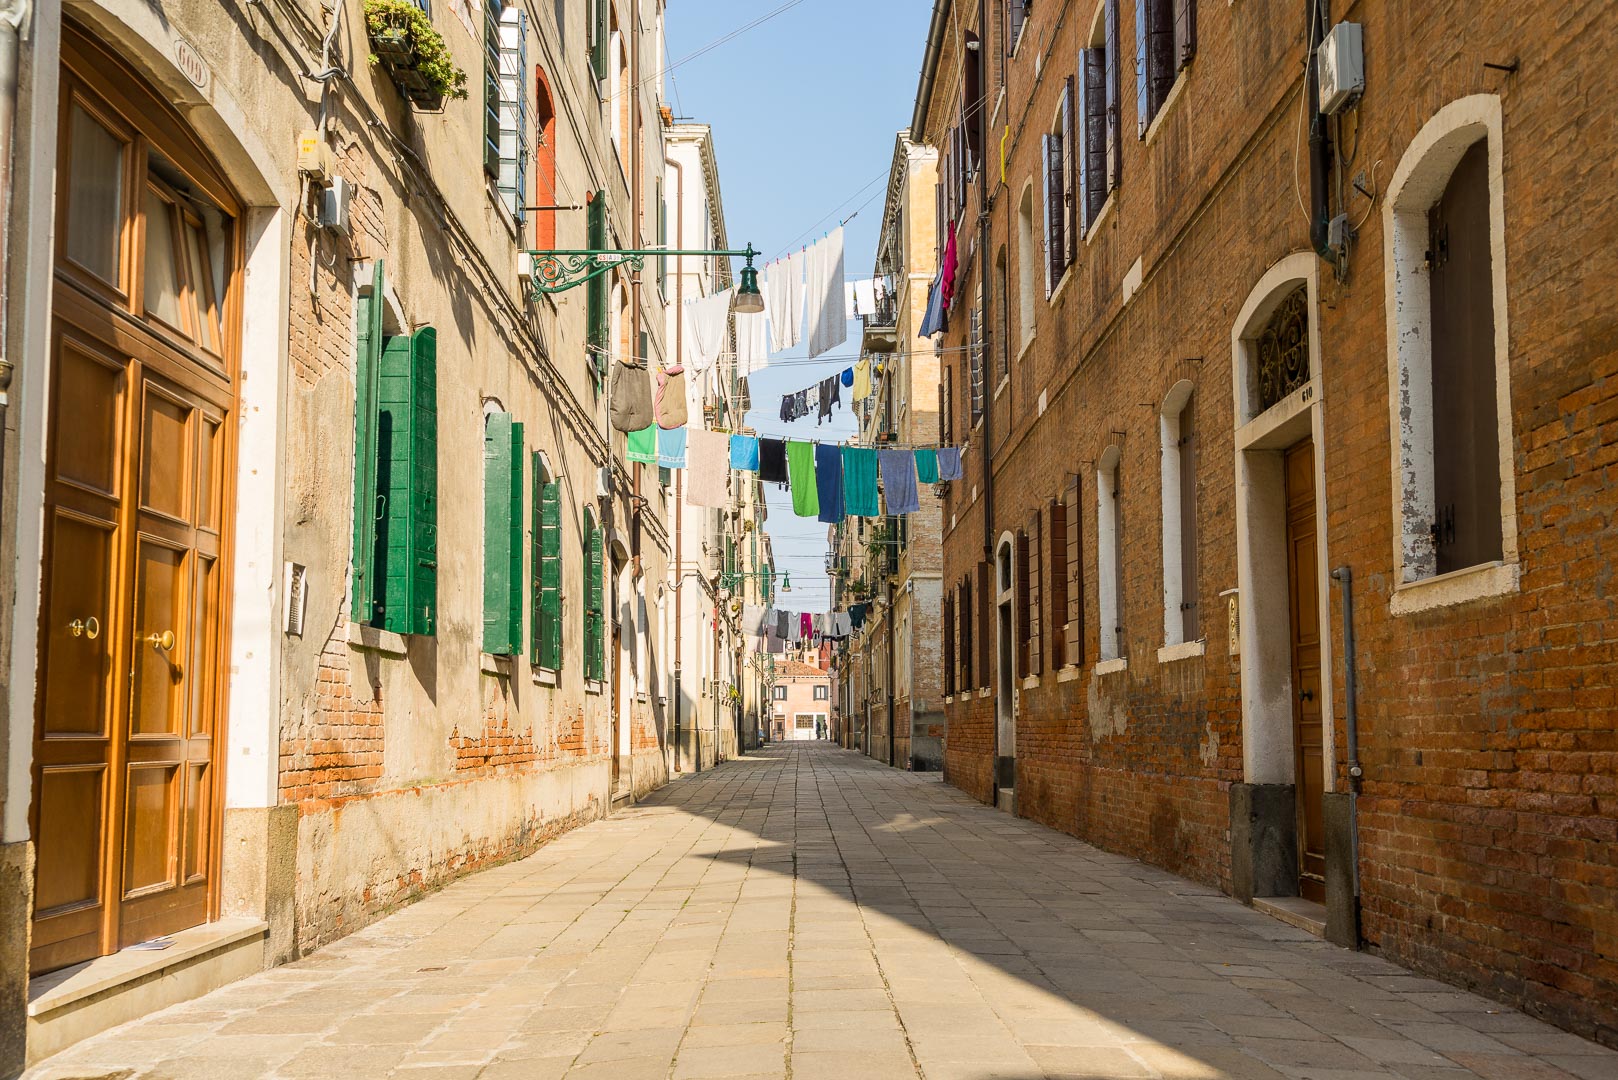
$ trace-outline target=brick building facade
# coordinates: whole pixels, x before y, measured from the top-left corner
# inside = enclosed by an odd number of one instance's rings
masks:
[[[1608,5],[1582,1],[1526,16],[1517,5],[1106,0],[1068,3],[935,3],[912,130],[940,152],[939,249],[953,237],[960,264],[943,342],[944,442],[967,443],[967,470],[943,500],[948,779],[981,799],[1232,893],[1327,936],[1515,1003],[1582,1034],[1618,1041],[1618,741],[1612,667],[1618,612],[1604,578],[1612,555],[1618,304],[1611,219],[1615,23]],[[1313,44],[1354,50],[1342,20],[1363,28],[1364,96],[1321,105]]]

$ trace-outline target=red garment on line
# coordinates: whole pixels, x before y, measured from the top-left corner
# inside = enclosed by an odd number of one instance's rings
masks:
[[[943,259],[940,284],[944,311],[952,308],[956,275],[959,267],[956,240],[955,226],[952,222],[948,227],[947,239]]]

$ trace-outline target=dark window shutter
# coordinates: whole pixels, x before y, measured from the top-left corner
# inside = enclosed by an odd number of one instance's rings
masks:
[[[600,274],[586,282],[586,341],[589,367],[598,384],[606,372],[606,358],[609,345],[608,274]],[[587,247],[593,250],[603,250],[606,246],[606,194],[604,190],[594,192],[587,202]]]
[[[374,554],[379,502],[377,489],[378,389],[383,345],[382,317],[385,304],[384,262],[379,258],[374,265],[370,295],[360,297],[356,309],[356,350],[354,449],[353,572],[350,619],[367,625],[373,620],[378,577],[385,568],[376,564]]]
[[[1068,548],[1067,543],[1066,504],[1060,497],[1049,501],[1047,509],[1049,524],[1049,595],[1046,599],[1044,624],[1050,647],[1050,656],[1053,669],[1065,664],[1065,624],[1067,613]]]
[[[1066,561],[1066,607],[1064,630],[1064,659],[1067,664],[1081,664],[1083,660],[1083,642],[1082,625],[1084,605],[1083,588],[1082,502],[1079,476],[1075,474],[1070,476],[1064,498],[1067,552]]]
[[[437,527],[438,461],[437,456],[436,329],[425,326],[412,335],[411,378],[412,383],[409,496],[409,577],[407,625],[410,633],[429,635],[436,634],[436,603],[438,590]]]
[[[1029,537],[1025,530],[1018,530],[1014,541],[1015,653],[1016,674],[1021,678],[1033,673],[1029,658],[1032,632],[1033,618],[1031,607]]]
[[[1029,640],[1027,655],[1028,665],[1027,674],[1037,675],[1042,672],[1043,648],[1043,593],[1042,527],[1040,511],[1036,508],[1026,535],[1027,555],[1028,636]]]
[[[1177,447],[1180,478],[1180,552],[1182,591],[1181,602],[1182,641],[1195,641],[1200,637],[1198,593],[1198,544],[1196,482],[1196,433],[1194,425],[1194,397],[1183,409],[1180,415],[1180,434]]]
[[[943,599],[943,610],[942,615],[944,660],[943,664],[944,696],[952,696],[955,688],[955,675],[954,666],[956,651],[954,615],[954,596],[946,595]]]
[[[1006,48],[1006,54],[1011,56],[1017,47],[1028,10],[1028,0],[1007,0],[1008,25]]]
[[[1176,60],[1176,38],[1175,15],[1172,5],[1173,0],[1142,0],[1150,23],[1148,31],[1148,69],[1150,76],[1150,99],[1149,118],[1154,117],[1164,104],[1173,85],[1180,66]]]
[[[1197,46],[1196,23],[1196,0],[1174,0],[1174,35],[1176,70],[1186,67],[1195,56]]]
[[[1105,24],[1105,56],[1106,167],[1109,190],[1119,188],[1121,180],[1121,60],[1119,0],[1105,0],[1104,16]]]
[[[1062,102],[1062,125],[1063,151],[1062,172],[1064,203],[1064,264],[1071,265],[1076,259],[1081,228],[1078,189],[1078,165],[1082,146],[1079,136],[1081,123],[1075,98],[1076,80],[1072,75],[1066,80]]]
[[[1149,40],[1149,25],[1151,0],[1135,0],[1137,109],[1138,136],[1143,139],[1151,119],[1150,89]]]
[[[1081,51],[1082,77],[1080,81],[1082,102],[1079,108],[1081,131],[1078,161],[1081,178],[1083,230],[1088,231],[1100,214],[1108,193],[1107,160],[1109,143],[1106,81],[1107,75],[1107,50],[1094,48]]]
[[[496,413],[486,417],[484,448],[484,502],[482,651],[509,656],[511,649],[510,635],[511,503],[510,497],[512,470],[511,453],[513,424],[509,413]]]
[[[984,85],[982,69],[982,42],[976,34],[968,31],[964,37],[968,46],[976,44],[977,48],[964,48],[963,75],[964,96],[963,105],[963,121],[970,161],[969,171],[975,175],[982,169],[984,158]]]
[[[1051,293],[1062,276],[1066,263],[1066,242],[1064,234],[1066,207],[1064,192],[1063,139],[1060,134],[1047,134],[1044,138],[1046,224],[1047,296]]]
[[[974,629],[973,589],[970,574],[961,581],[960,589],[962,598],[959,611],[961,648],[959,662],[961,671],[959,681],[959,688],[964,692],[970,691],[975,685],[973,677],[975,653],[973,647],[975,630]]]
[[[977,673],[979,686],[986,689],[992,685],[991,669],[992,665],[993,619],[994,597],[991,583],[992,567],[987,561],[978,563],[978,582]]]

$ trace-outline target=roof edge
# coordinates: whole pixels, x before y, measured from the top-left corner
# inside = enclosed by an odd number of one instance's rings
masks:
[[[941,48],[952,0],[935,0],[920,75],[912,119],[909,129],[912,138],[925,143],[925,129]]]

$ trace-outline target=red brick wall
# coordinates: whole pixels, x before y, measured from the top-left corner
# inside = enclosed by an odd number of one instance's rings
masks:
[[[1359,804],[1364,935],[1371,947],[1403,963],[1483,990],[1582,1032],[1618,1043],[1618,691],[1618,598],[1609,579],[1618,547],[1612,520],[1618,464],[1617,156],[1607,105],[1618,91],[1618,22],[1599,0],[1577,0],[1530,17],[1504,1],[1410,5],[1364,0],[1334,14],[1364,23],[1370,82],[1361,108],[1344,121],[1350,171],[1380,195],[1414,135],[1445,104],[1470,94],[1499,94],[1503,106],[1510,367],[1521,586],[1514,594],[1402,617],[1390,612],[1394,522],[1381,206],[1354,194],[1347,210],[1364,224],[1343,281],[1319,263],[1322,457],[1330,566],[1351,565],[1355,576],[1363,795]],[[1297,129],[1304,22],[1299,5],[1273,0],[1199,5],[1199,54],[1149,146],[1136,139],[1132,4],[1123,0],[1123,188],[1052,304],[1043,297],[1043,254],[1037,255],[1036,340],[993,405],[993,534],[1021,527],[1076,471],[1082,478],[1085,663],[1062,682],[1048,661],[1037,685],[1020,692],[1017,740],[1019,813],[1210,884],[1229,888],[1228,785],[1243,780],[1240,675],[1227,647],[1220,591],[1237,586],[1231,334],[1236,315],[1267,267],[1310,245],[1294,184],[1309,192]],[[1037,151],[1089,14],[1054,27],[1063,5],[1040,6],[1029,28],[1046,61],[1034,92],[1032,50],[1012,61],[1007,104],[992,123],[1013,128],[1006,186],[992,189],[987,250],[971,251],[944,342],[956,389],[955,432],[966,432],[964,332],[978,273],[1007,242],[1015,308],[1015,208],[1028,179],[1041,217]],[[1195,383],[1200,547],[1197,583],[1207,655],[1163,664],[1158,404],[1178,379]],[[1109,445],[1120,447],[1125,576],[1123,615],[1128,671],[1097,677],[1095,462]],[[971,432],[966,474],[943,503],[946,590],[972,574],[984,554],[984,432]],[[991,797],[995,703],[974,693],[948,705],[947,778],[982,800]],[[1335,590],[1329,604],[1340,791],[1344,791],[1342,604]],[[943,146],[956,67],[945,56],[926,138]],[[1140,292],[1125,306],[1122,281],[1138,256],[1144,273]],[[1515,76],[1482,66],[1517,59]]]

